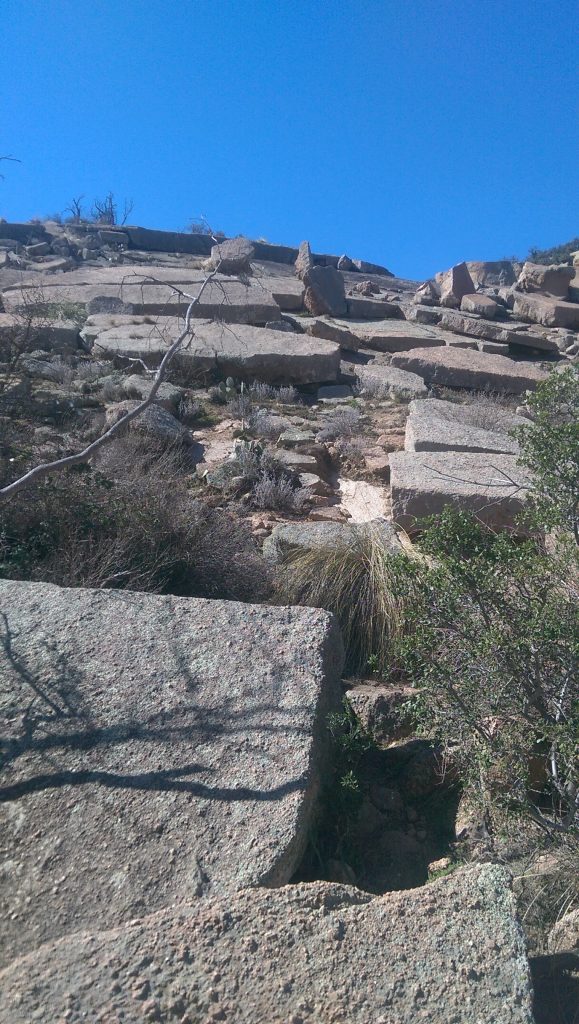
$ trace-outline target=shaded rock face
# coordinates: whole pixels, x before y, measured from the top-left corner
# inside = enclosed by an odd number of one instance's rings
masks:
[[[390,460],[392,499],[392,518],[398,525],[410,531],[420,528],[425,517],[439,514],[449,505],[472,512],[484,523],[494,528],[515,528],[523,508],[529,481],[516,456],[495,453],[452,451],[434,451],[422,452],[406,451],[391,453]]]
[[[0,1014],[1,1024],[28,1024],[32,1019],[65,1020],[75,1024],[90,1018],[141,1024],[143,1019],[162,1022],[223,1020],[243,1024],[284,1024],[311,1021],[362,1024],[382,1021],[409,1024],[420,1019],[445,1024],[473,1024],[474,1020],[499,1024],[533,1024],[531,990],[523,938],[516,920],[507,873],[496,865],[461,870],[421,889],[374,898],[349,886],[320,882],[272,890],[245,890],[231,897],[168,909],[118,929],[94,935],[80,934],[18,960],[0,976],[6,1000]]]
[[[324,757],[327,713],[339,704],[338,681],[342,663],[341,639],[331,616],[321,610],[265,607],[126,592],[61,589],[50,585],[2,581],[0,585],[0,702],[4,759],[0,806],[4,870],[1,892],[3,958],[11,958],[72,931],[107,929],[175,902],[252,885],[281,885],[289,880],[303,853]]]

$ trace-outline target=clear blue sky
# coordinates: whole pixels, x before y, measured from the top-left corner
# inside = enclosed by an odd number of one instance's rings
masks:
[[[0,0],[2,51],[0,102],[0,154],[13,154],[23,162],[1,164],[0,217],[25,220],[64,209],[72,196],[84,193],[88,201],[109,191],[134,199],[133,223],[181,230],[202,213],[216,229],[293,245],[308,237],[315,249],[383,262],[398,274],[422,279],[459,260],[524,255],[531,245],[546,247],[577,235],[578,160],[574,55],[578,23],[576,2],[535,0],[217,0]]]

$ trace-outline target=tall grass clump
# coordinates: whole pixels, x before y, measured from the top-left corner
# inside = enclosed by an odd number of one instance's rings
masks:
[[[346,653],[346,669],[353,674],[365,673],[369,669],[383,676],[395,674],[397,662],[396,650],[405,628],[405,604],[399,597],[398,577],[400,562],[407,556],[394,556],[381,538],[379,530],[369,526],[354,532],[351,542],[305,550],[300,549],[288,555],[278,570],[277,591],[284,602],[322,608],[335,614],[340,624]]]

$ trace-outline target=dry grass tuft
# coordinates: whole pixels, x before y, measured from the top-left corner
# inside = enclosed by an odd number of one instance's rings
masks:
[[[396,666],[395,648],[405,629],[405,611],[403,602],[397,595],[395,559],[382,541],[377,529],[370,527],[356,532],[351,543],[299,552],[289,556],[278,570],[277,591],[284,602],[326,609],[336,615],[341,627],[346,653],[348,670],[353,673],[366,672],[369,667],[383,676],[393,673]]]

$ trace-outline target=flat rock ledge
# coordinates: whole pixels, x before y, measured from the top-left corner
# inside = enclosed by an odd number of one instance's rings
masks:
[[[347,886],[321,882],[270,889],[245,890],[226,898],[213,898],[167,909],[110,931],[93,934],[84,932],[47,945],[15,962],[0,975],[3,996],[0,1020],[3,1024],[28,1024],[32,1021],[65,1021],[69,1024],[93,1021],[141,1024],[145,1021],[197,1024],[222,1021],[238,1024],[308,1024],[414,1024],[418,1021],[437,1024],[533,1024],[531,989],[523,935],[516,919],[507,873],[496,864],[463,869],[420,889],[375,897]]]
[[[231,376],[251,382],[256,379],[275,384],[307,384],[336,380],[340,369],[340,346],[334,342],[301,334],[239,324],[234,326],[211,322],[203,322],[195,325],[194,337],[178,356],[191,372],[207,373],[216,372],[223,376]],[[172,332],[160,331],[151,325],[122,323],[97,334],[93,348],[94,354],[123,360],[139,359],[151,366],[157,366],[171,343],[182,328],[176,319],[171,319]]]
[[[547,375],[539,366],[528,362],[519,362],[503,356],[454,347],[415,349],[411,352],[395,353],[392,358],[392,366],[417,374],[427,383],[432,383],[454,387],[497,391],[502,393],[519,394],[529,389],[534,389],[540,381],[546,379]]]
[[[303,854],[325,758],[328,712],[338,707],[342,644],[335,621],[326,611],[100,590],[66,589],[46,584],[4,581],[0,582],[0,706],[3,763],[0,793],[2,963],[71,932],[105,930],[180,901],[255,885],[282,885],[291,878]],[[44,1020],[58,1020],[47,1011]]]

